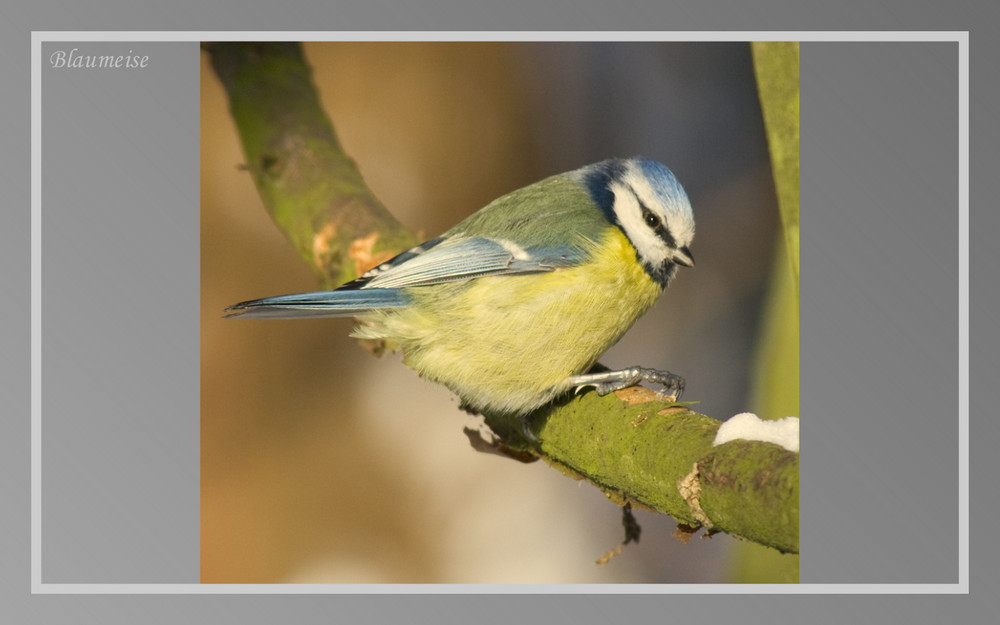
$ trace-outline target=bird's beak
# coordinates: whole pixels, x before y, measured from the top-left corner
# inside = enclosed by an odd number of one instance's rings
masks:
[[[695,264],[693,257],[688,247],[683,247],[674,251],[673,262],[686,267],[693,267]]]

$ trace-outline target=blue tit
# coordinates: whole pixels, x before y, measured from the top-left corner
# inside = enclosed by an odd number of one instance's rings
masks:
[[[444,233],[387,261],[336,290],[265,298],[240,303],[225,309],[231,316],[271,318],[353,316],[360,321],[351,336],[384,341],[387,347],[403,352],[405,362],[424,378],[443,384],[458,395],[466,408],[481,413],[524,416],[570,390],[594,387],[601,395],[645,381],[664,385],[676,399],[684,388],[681,376],[637,366],[618,371],[591,372],[598,359],[655,303],[679,267],[695,265],[689,248],[695,232],[693,213],[685,191],[668,167],[647,158],[610,159],[551,177],[500,197]]]

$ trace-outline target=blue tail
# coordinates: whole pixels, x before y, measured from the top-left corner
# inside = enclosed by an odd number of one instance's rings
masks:
[[[406,296],[398,289],[374,289],[337,290],[270,297],[238,303],[225,309],[226,317],[273,318],[331,317],[352,316],[375,309],[399,307],[408,304]]]

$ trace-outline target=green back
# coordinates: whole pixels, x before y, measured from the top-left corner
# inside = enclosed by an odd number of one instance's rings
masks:
[[[560,174],[543,180],[500,197],[449,230],[446,235],[482,236],[508,239],[525,248],[532,247],[554,248],[565,247],[578,247],[586,241],[596,242],[610,225],[601,212],[591,199],[585,187],[565,174]]]

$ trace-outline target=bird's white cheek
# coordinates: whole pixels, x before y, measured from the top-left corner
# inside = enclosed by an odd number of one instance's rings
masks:
[[[622,228],[638,252],[641,259],[652,265],[660,265],[668,259],[670,251],[662,239],[646,225],[642,215],[642,211],[637,199],[633,193],[622,185],[615,183],[612,187],[615,193],[615,211]]]

